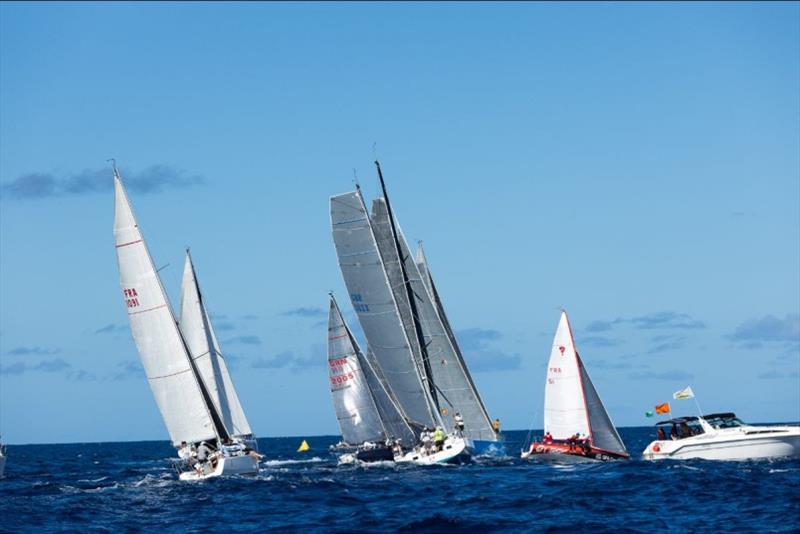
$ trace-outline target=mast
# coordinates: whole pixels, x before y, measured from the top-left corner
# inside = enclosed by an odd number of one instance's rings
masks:
[[[432,374],[425,340],[417,309],[414,292],[411,287],[409,277],[406,269],[401,247],[398,236],[388,194],[379,161],[376,158],[375,163],[387,209],[392,235],[399,260],[403,281],[410,307],[416,335],[418,339],[420,348],[423,368],[421,379],[427,386],[429,394],[429,400],[432,402],[435,414],[435,420],[442,425],[439,403],[435,385],[432,380]]]

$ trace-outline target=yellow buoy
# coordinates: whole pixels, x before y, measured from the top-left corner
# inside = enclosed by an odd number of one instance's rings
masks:
[[[305,452],[309,450],[310,448],[306,440],[303,440],[298,449],[297,448],[297,452]]]

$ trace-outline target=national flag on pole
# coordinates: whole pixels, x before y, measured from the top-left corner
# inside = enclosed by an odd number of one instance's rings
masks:
[[[660,414],[667,414],[671,412],[670,406],[668,402],[666,403],[662,403],[655,406],[655,413]]]
[[[652,411],[646,411],[645,414],[646,417],[652,417],[654,416],[654,412]]]
[[[686,388],[677,392],[673,393],[673,398],[677,400],[683,400],[687,399],[694,398],[694,394],[690,386]]]

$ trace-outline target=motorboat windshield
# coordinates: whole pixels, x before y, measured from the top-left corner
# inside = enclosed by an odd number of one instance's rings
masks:
[[[745,426],[745,423],[740,419],[736,417],[734,413],[721,413],[717,414],[704,415],[703,418],[708,424],[717,429],[734,428]]]
[[[704,430],[698,417],[683,417],[660,422],[656,424],[656,435],[658,440],[665,440],[669,439],[676,440],[683,439],[703,434]]]

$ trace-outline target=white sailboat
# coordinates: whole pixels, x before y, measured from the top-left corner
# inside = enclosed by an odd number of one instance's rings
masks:
[[[532,443],[527,451],[522,452],[521,457],[563,461],[627,459],[629,455],[600,398],[576,349],[572,332],[566,312],[562,311],[560,321],[555,335],[549,360],[545,390],[544,421],[544,436],[542,441]]]
[[[436,377],[431,370],[431,363],[422,323],[406,262],[390,259],[403,257],[401,237],[395,224],[379,165],[376,163],[384,194],[387,229],[380,232],[374,228],[359,190],[331,197],[331,219],[334,240],[341,270],[352,302],[378,366],[404,417],[416,432],[414,443],[404,443],[402,453],[395,454],[395,461],[422,464],[460,461],[472,453],[472,442],[454,432],[447,433],[440,451],[424,446],[434,427],[446,428],[442,415],[447,412],[440,403],[441,390],[437,388]],[[410,265],[417,269],[411,257]],[[417,283],[421,283],[417,272]]]
[[[114,231],[121,287],[132,332],[149,384],[174,446],[179,449],[179,456],[191,464],[191,470],[181,473],[181,480],[199,479],[227,474],[243,474],[258,473],[258,458],[247,450],[244,444],[235,440],[225,425],[194,359],[190,355],[186,342],[176,321],[162,284],[135,217],[119,174],[114,167],[115,203]],[[191,455],[193,448],[197,454],[196,458]]]

